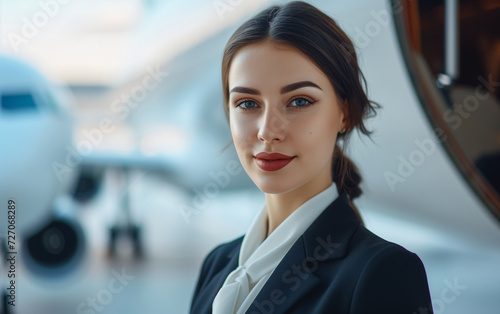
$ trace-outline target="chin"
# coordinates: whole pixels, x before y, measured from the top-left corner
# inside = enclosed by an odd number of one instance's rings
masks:
[[[261,191],[267,194],[280,194],[288,192],[294,189],[295,187],[294,185],[290,184],[290,182],[286,180],[281,179],[279,183],[277,183],[277,180],[269,179],[262,179],[257,182],[254,179],[254,182]]]

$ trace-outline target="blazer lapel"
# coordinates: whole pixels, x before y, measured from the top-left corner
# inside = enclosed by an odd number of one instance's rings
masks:
[[[280,314],[284,313],[320,282],[319,278],[313,272],[325,261],[340,258],[345,256],[348,244],[354,232],[360,226],[360,221],[350,204],[347,194],[342,192],[320,215],[294,244],[278,265],[249,308],[246,313],[267,313]]]

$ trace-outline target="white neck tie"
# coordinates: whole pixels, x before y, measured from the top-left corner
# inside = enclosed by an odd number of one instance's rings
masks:
[[[228,276],[227,281],[231,282],[221,288],[221,289],[214,300],[213,307],[214,313],[234,313],[239,308],[250,291],[249,286],[250,288],[249,276],[246,271],[245,266],[240,266],[236,269]]]

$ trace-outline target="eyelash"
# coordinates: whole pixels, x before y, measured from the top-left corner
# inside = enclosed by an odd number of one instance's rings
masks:
[[[292,99],[290,102],[291,103],[296,100],[301,99],[303,99],[309,102],[309,104],[301,106],[292,106],[292,108],[296,108],[297,110],[301,110],[306,108],[309,107],[317,101],[307,97],[303,96],[299,96]],[[256,103],[256,102],[250,99],[243,99],[235,104],[235,107],[237,107],[241,109],[242,110],[250,110],[255,109],[255,107],[249,108],[244,108],[240,106],[243,103],[247,101],[250,101]]]

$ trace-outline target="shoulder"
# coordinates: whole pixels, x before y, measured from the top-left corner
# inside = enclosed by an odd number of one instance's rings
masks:
[[[216,274],[220,272],[228,263],[231,256],[234,256],[234,254],[238,254],[239,250],[243,237],[242,236],[231,241],[220,244],[211,250],[203,260],[200,272],[199,272],[197,281],[192,298],[191,305],[191,312],[193,312],[193,307],[201,292],[204,288]]]
[[[216,274],[223,268],[227,265],[230,255],[238,254],[239,250],[243,237],[242,236],[231,241],[220,244],[211,250],[204,259],[202,263],[201,269],[199,273],[193,297],[193,303],[197,297],[203,286]]]
[[[386,240],[376,235],[367,229],[361,226],[355,234],[351,243],[351,255],[358,265],[358,278],[353,292],[352,307],[352,313],[361,313],[368,309],[377,309],[385,313],[419,313],[420,309],[427,309],[430,314],[432,309],[426,273],[421,259],[414,253],[395,243]]]
[[[223,243],[218,245],[209,252],[203,261],[202,270],[203,272],[203,268],[209,268],[217,265],[222,263],[225,264],[228,258],[232,256],[233,254],[237,254],[241,245],[244,235],[237,238],[228,242]]]
[[[374,261],[385,256],[402,257],[414,256],[418,258],[416,254],[408,250],[400,245],[382,238],[363,226],[360,226],[354,234],[350,243],[351,253],[365,255],[364,261],[366,262],[372,260]]]
[[[204,259],[201,268],[198,278],[197,289],[201,287],[206,280],[212,277],[228,264],[229,258],[235,254],[238,254],[241,243],[244,236],[241,236],[231,241],[223,243],[218,245],[210,251]]]
[[[420,271],[425,274],[425,270],[422,262],[416,254],[408,250],[402,246],[393,242],[384,239],[375,234],[361,225],[353,237],[351,244],[351,252],[352,258],[359,260],[359,264],[362,268],[361,276],[369,274],[373,269],[382,274],[384,270],[396,274],[405,270]]]

